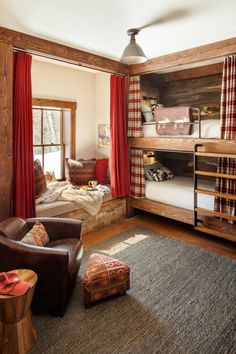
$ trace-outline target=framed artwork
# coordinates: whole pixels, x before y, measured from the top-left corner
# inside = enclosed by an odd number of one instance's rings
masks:
[[[110,148],[110,126],[106,124],[98,124],[98,147],[102,148],[100,147]]]

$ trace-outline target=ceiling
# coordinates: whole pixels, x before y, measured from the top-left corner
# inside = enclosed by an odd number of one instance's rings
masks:
[[[124,48],[128,43],[129,39],[126,33],[127,29],[148,26],[141,30],[136,39],[138,43],[143,49],[147,57],[151,58],[234,37],[236,36],[235,16],[236,12],[236,0],[148,0],[144,1],[138,0],[101,0],[97,1],[71,0],[0,0],[0,26],[8,28],[91,52],[113,59],[118,61]]]

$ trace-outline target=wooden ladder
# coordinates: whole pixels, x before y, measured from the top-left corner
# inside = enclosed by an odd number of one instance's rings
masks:
[[[221,193],[214,191],[206,190],[198,187],[198,177],[201,176],[216,177],[231,179],[236,179],[236,175],[213,172],[211,171],[199,170],[198,165],[198,157],[206,157],[213,158],[211,157],[224,158],[236,158],[236,153],[229,153],[207,152],[200,151],[198,150],[204,146],[201,144],[195,144],[194,151],[194,229],[219,237],[232,241],[236,241],[236,223],[231,224],[228,221],[230,220],[236,222],[236,216],[225,213],[210,210],[203,208],[198,207],[198,194],[210,195],[216,197],[222,198],[230,200],[236,200],[236,195],[231,194]]]

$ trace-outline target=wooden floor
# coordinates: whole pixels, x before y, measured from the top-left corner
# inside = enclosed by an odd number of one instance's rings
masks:
[[[196,246],[217,254],[228,257],[232,259],[236,259],[236,243],[218,238],[201,232],[195,231],[192,226],[166,218],[147,213],[143,213],[134,217],[126,219],[110,226],[88,234],[83,235],[83,243],[85,249],[103,240],[136,226],[144,227],[152,231],[161,233],[165,235]]]

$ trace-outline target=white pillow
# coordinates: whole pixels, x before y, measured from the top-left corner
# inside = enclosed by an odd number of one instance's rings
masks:
[[[141,105],[141,109],[142,115],[143,115],[146,122],[150,122],[154,121],[154,117],[152,113],[151,109],[149,105]]]

